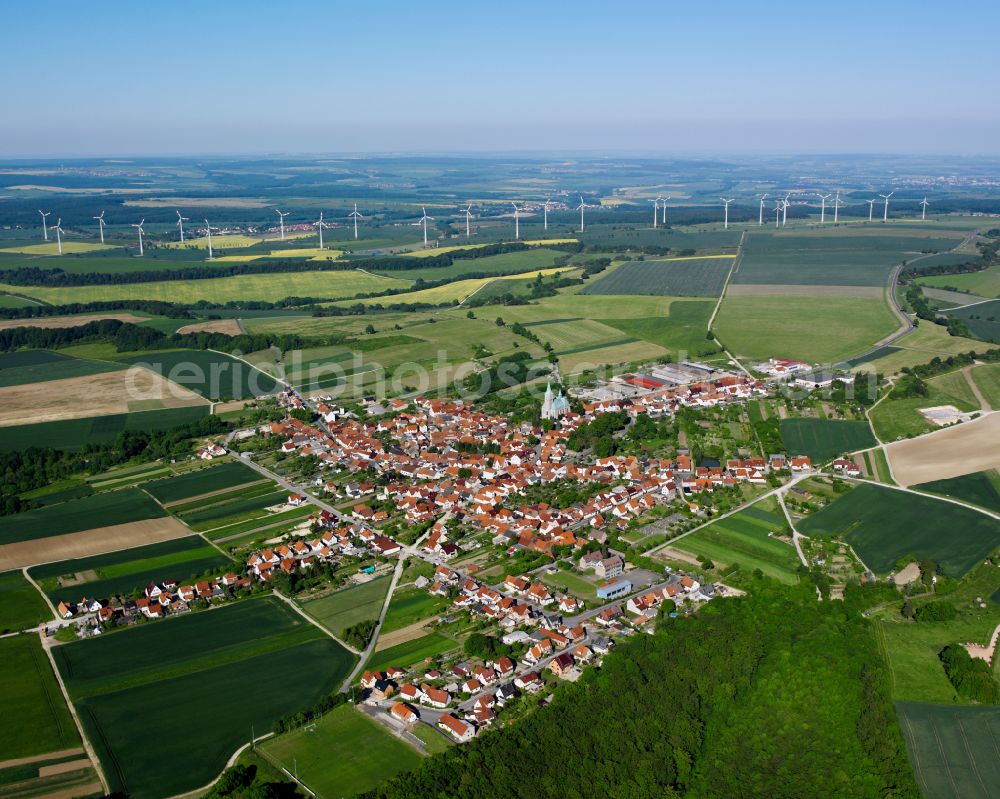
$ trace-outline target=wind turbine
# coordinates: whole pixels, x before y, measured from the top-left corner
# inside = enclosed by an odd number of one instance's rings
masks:
[[[354,239],[357,240],[358,238],[358,221],[362,216],[357,209],[357,204],[355,201],[353,212],[349,214],[349,217],[353,218],[354,226]]]
[[[548,227],[548,223],[547,216],[551,200],[547,198],[543,205],[543,230],[547,231]]]
[[[787,210],[790,204],[789,201],[790,194],[787,194],[784,199],[783,203],[782,220],[782,226],[784,227],[787,222]]]
[[[427,224],[428,221],[433,220],[433,217],[429,217],[426,213],[425,207],[422,207],[423,214],[419,222],[421,222],[423,226],[423,232],[424,246],[426,247],[428,243]]]
[[[667,202],[672,196],[668,196],[662,199],[662,203],[661,224],[666,225],[666,214]]]
[[[44,240],[47,241],[48,239],[47,229],[46,218],[52,212],[42,212],[39,208],[39,212],[42,217],[43,227],[43,232]]]
[[[778,227],[779,223],[780,215],[782,209],[783,203],[781,199],[776,199],[775,214],[775,227]]]
[[[764,208],[764,201],[768,196],[767,192],[759,198],[759,226],[762,226],[763,222]]]
[[[873,219],[873,209],[874,203],[877,200],[873,198],[868,201],[870,205],[869,221],[871,222]]]
[[[289,212],[282,212],[276,208],[275,211],[279,215],[280,231],[280,240],[285,240],[284,218],[291,213]]]
[[[839,195],[839,190],[836,194],[834,202],[834,224],[839,224],[839,209],[842,205]]]
[[[183,217],[178,209],[178,211],[176,211],[178,219],[177,224],[180,230],[180,243],[185,243],[184,234],[183,221],[189,221],[189,218]]]
[[[734,198],[728,198],[730,199],[723,198],[719,198],[723,201],[725,209],[724,225],[724,229],[728,229],[728,210],[730,203],[734,201]]]
[[[665,199],[661,196],[654,199],[653,228],[653,229],[657,229],[658,221],[659,203]]]
[[[822,202],[821,207],[821,224],[825,224],[825,207],[827,199],[833,195],[828,194],[826,195],[818,195]]]
[[[516,203],[512,201],[511,203],[514,209],[515,231],[515,239],[519,239],[519,208]]]
[[[139,239],[139,257],[143,256],[144,252],[143,243],[143,236],[144,230],[143,228],[144,218],[137,224],[131,224],[132,227],[136,228],[138,233]]]
[[[325,224],[323,218],[323,211],[321,211],[319,218],[317,222],[313,223],[313,225],[318,227],[319,235],[319,248],[320,250],[324,249],[323,238],[323,231]]]
[[[469,237],[471,236],[470,228],[471,210],[471,202],[464,211],[466,218],[466,236]]]
[[[61,236],[62,232],[61,225],[61,218],[59,218],[55,227],[54,227],[57,237],[57,242],[58,254],[62,255],[63,253],[61,241]]]
[[[889,200],[894,193],[895,192],[891,192],[887,195],[878,195],[884,199],[884,212],[883,221],[886,223],[887,219]]]
[[[104,213],[103,209],[98,216],[92,217],[99,222],[100,238],[101,244],[104,244],[104,229],[105,225],[104,218]]]
[[[208,257],[211,261],[214,257],[212,245],[212,239],[211,235],[212,233],[212,229],[206,217],[205,222],[207,233]]]
[[[578,209],[580,212],[580,228],[579,232],[585,232],[584,217],[584,209],[587,207],[583,199],[582,195],[580,195],[580,203]]]
[[[926,208],[929,203],[926,197],[924,197],[920,204],[922,207],[922,213],[921,220],[924,221],[926,220]]]

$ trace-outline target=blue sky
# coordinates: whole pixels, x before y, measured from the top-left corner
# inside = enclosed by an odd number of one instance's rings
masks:
[[[469,2],[237,2],[18,2],[5,7],[0,35],[0,156],[28,155],[500,150],[592,150],[670,153],[717,152],[906,152],[992,154],[1000,153],[1000,105],[998,98],[1000,4],[988,2],[937,3],[893,0],[746,3],[634,2],[627,0],[481,3]]]

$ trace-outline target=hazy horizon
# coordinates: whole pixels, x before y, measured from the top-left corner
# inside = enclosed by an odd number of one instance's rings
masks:
[[[1000,56],[993,40],[1000,9],[989,2],[965,2],[957,13],[925,15],[908,4],[847,2],[816,10],[785,2],[754,9],[728,2],[701,9],[627,0],[611,10],[595,3],[509,4],[480,8],[449,1],[416,7],[391,0],[376,7],[334,7],[310,1],[277,11],[269,4],[220,2],[204,8],[188,1],[138,10],[122,2],[45,9],[23,5],[10,8],[0,38],[8,73],[19,75],[1,88],[0,157],[180,156],[218,154],[593,152],[633,154],[832,154],[999,155],[1000,111],[982,89],[984,76],[998,73]]]

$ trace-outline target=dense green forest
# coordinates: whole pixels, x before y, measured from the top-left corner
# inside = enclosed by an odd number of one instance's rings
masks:
[[[604,799],[694,797],[701,799],[844,797],[919,797],[888,693],[886,671],[866,622],[842,603],[817,602],[809,586],[783,587],[761,578],[744,598],[714,601],[691,618],[663,619],[654,635],[635,635],[605,660],[602,669],[587,671],[578,683],[560,686],[552,703],[502,731],[487,731],[472,743],[425,761],[417,771],[394,778],[368,795],[374,799],[442,798],[597,797]]]

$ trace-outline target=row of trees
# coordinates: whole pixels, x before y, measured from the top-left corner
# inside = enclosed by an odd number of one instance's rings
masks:
[[[90,444],[80,452],[70,452],[49,448],[31,448],[21,451],[0,453],[0,513],[9,514],[29,509],[33,505],[28,501],[20,499],[19,495],[81,473],[96,474],[132,460],[148,461],[191,453],[191,439],[223,433],[230,427],[217,416],[209,415],[191,423],[167,430],[151,431],[122,431],[112,444]]]

